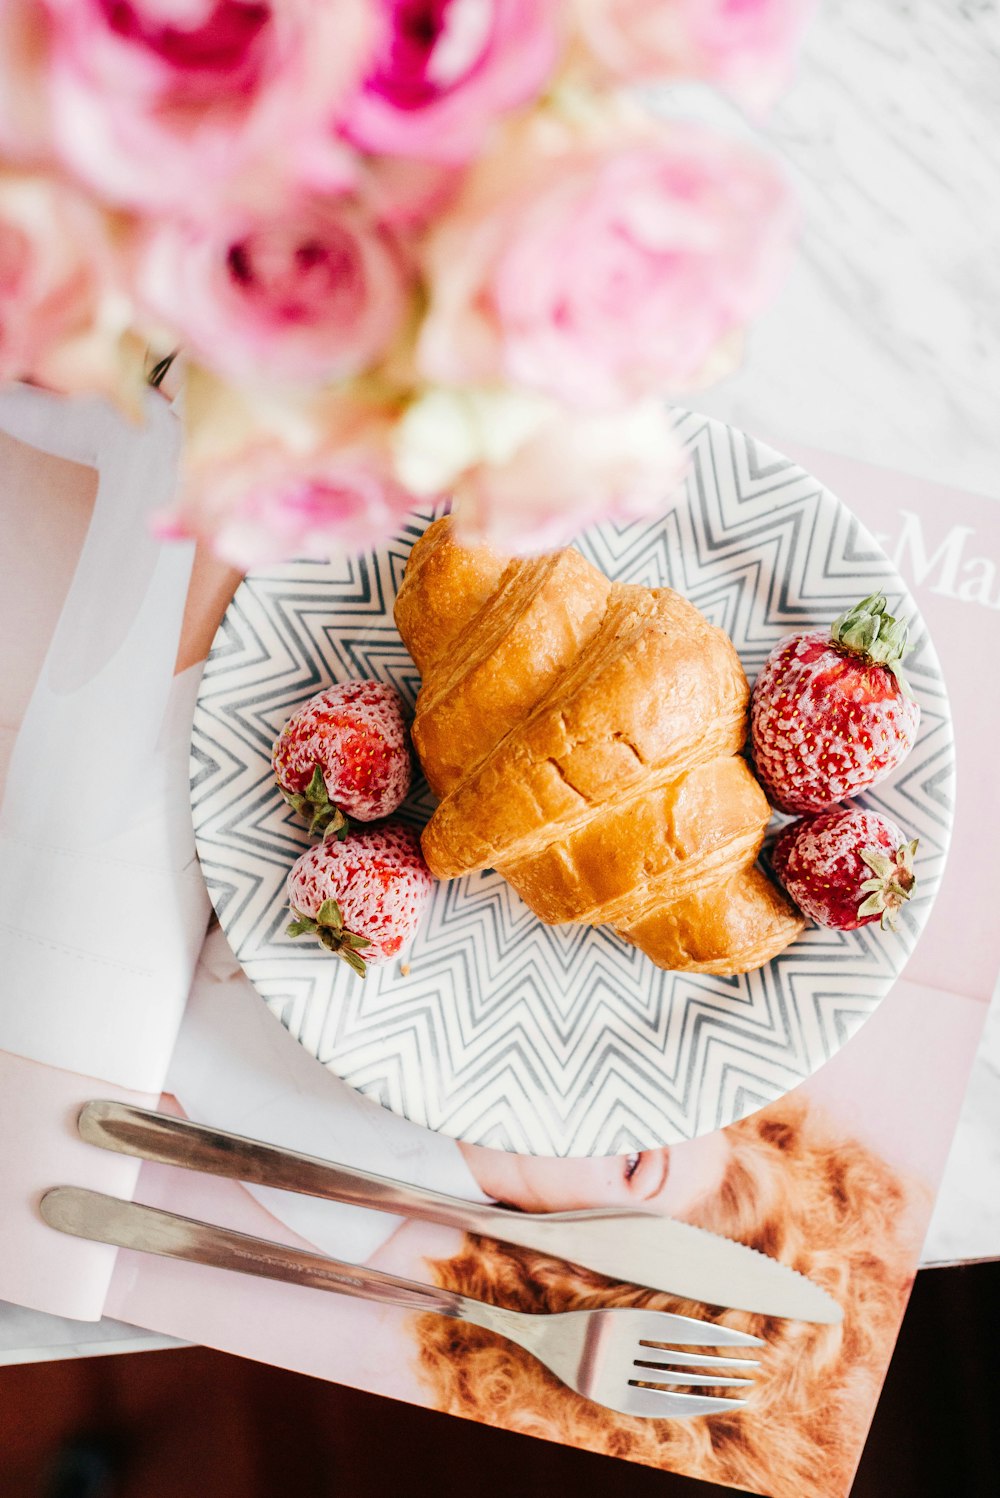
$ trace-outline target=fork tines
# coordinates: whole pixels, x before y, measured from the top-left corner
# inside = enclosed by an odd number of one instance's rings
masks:
[[[632,1362],[632,1375],[628,1380],[630,1388],[670,1397],[675,1401],[686,1396],[675,1394],[676,1389],[730,1388],[744,1390],[751,1387],[760,1364],[758,1359],[744,1355],[724,1356],[712,1352],[691,1350],[693,1346],[712,1347],[723,1346],[753,1348],[765,1345],[761,1339],[717,1324],[705,1323],[699,1343],[694,1340],[700,1333],[687,1326],[676,1340],[685,1342],[686,1350],[682,1351],[669,1342],[644,1338],[639,1339],[640,1354]],[[743,1407],[745,1399],[724,1397],[710,1401],[718,1412]],[[689,1398],[693,1401],[700,1397],[693,1394]]]
[[[638,1387],[681,1386],[714,1386],[725,1387],[748,1386],[753,1383],[753,1377],[722,1376],[718,1373],[699,1373],[683,1371],[692,1368],[708,1368],[745,1373],[760,1367],[759,1360],[708,1355],[677,1351],[664,1345],[641,1342],[641,1346],[651,1350],[662,1349],[663,1360],[634,1359],[633,1368],[655,1370],[659,1377],[629,1379],[630,1384]],[[673,1373],[672,1368],[679,1368],[681,1372]]]

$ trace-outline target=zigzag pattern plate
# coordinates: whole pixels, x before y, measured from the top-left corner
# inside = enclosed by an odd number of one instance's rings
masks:
[[[235,953],[270,1009],[312,1055],[352,1086],[419,1124],[479,1144],[546,1155],[613,1155],[682,1140],[730,1123],[785,1093],[826,1061],[852,1036],[889,990],[924,924],[941,875],[952,818],[953,744],[947,700],[933,648],[898,575],[853,515],[805,472],[742,434],[691,413],[676,418],[692,460],[684,497],[656,521],[596,528],[577,544],[612,579],[678,588],[733,637],[751,680],[776,639],[793,630],[828,622],[849,603],[880,587],[913,622],[907,672],[923,708],[919,743],[891,782],[867,799],[920,839],[918,891],[895,938],[873,926],[848,934],[813,928],[762,971],[730,979],[663,972],[605,929],[546,928],[491,871],[436,887],[431,909],[408,955],[409,976],[392,964],[372,970],[364,982],[313,945],[285,938],[284,874],[308,840],[273,785],[268,759],[273,739],[294,707],[335,678],[370,677],[392,683],[411,706],[420,683],[392,622],[392,603],[411,546],[431,517],[418,515],[392,543],[357,560],[281,565],[252,575],[241,585],[221,625],[206,667],[194,722],[191,791],[198,850],[216,911]],[[421,781],[403,812],[421,824],[432,807]]]

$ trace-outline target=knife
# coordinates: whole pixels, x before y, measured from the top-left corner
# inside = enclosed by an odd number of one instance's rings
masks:
[[[843,1310],[832,1297],[800,1273],[743,1244],[650,1211],[614,1207],[542,1214],[517,1212],[491,1204],[474,1203],[128,1104],[101,1100],[86,1103],[77,1123],[83,1140],[107,1150],[240,1181],[424,1220],[538,1251],[611,1278],[715,1306],[832,1325],[842,1320]]]

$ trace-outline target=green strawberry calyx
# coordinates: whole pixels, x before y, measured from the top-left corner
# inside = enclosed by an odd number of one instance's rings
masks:
[[[907,618],[896,619],[887,612],[887,599],[883,593],[874,593],[837,616],[831,627],[831,638],[835,645],[865,658],[868,663],[884,666],[892,672],[904,694],[913,696],[902,669],[902,659],[913,647],[907,643],[909,622]]]
[[[367,965],[361,954],[362,950],[372,945],[370,939],[351,932],[345,928],[342,911],[337,901],[331,898],[323,902],[315,917],[308,917],[294,907],[289,907],[294,918],[285,929],[285,934],[293,939],[306,934],[315,937],[326,949],[345,960],[355,973],[364,978],[367,973]]]
[[[347,817],[330,799],[321,768],[316,764],[310,782],[302,792],[295,793],[282,789],[282,794],[288,804],[308,821],[310,835],[321,835],[325,838],[334,837],[343,842],[349,831],[349,823]]]
[[[897,930],[896,917],[903,904],[910,898],[915,886],[914,861],[919,839],[901,845],[892,856],[881,849],[874,847],[861,850],[860,856],[865,864],[872,872],[872,877],[861,883],[860,890],[866,897],[859,906],[857,913],[859,917],[880,915],[882,930]]]

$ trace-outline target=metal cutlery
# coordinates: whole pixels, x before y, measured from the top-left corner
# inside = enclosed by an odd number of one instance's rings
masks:
[[[610,1208],[542,1214],[517,1212],[490,1204],[472,1203],[171,1116],[117,1102],[95,1101],[85,1104],[78,1122],[82,1138],[99,1147],[157,1162],[433,1222],[539,1251],[621,1281],[718,1306],[820,1323],[837,1323],[843,1318],[840,1305],[806,1277],[744,1245],[656,1213],[629,1208]]]
[[[47,1224],[65,1233],[126,1248],[457,1319],[505,1337],[536,1358],[567,1386],[588,1399],[625,1415],[679,1419],[728,1412],[747,1404],[742,1397],[675,1392],[676,1386],[749,1389],[758,1361],[702,1352],[707,1347],[751,1348],[765,1345],[759,1338],[722,1326],[664,1312],[625,1307],[537,1314],[513,1311],[366,1267],[352,1265],[78,1187],[60,1186],[45,1193],[40,1211]]]

